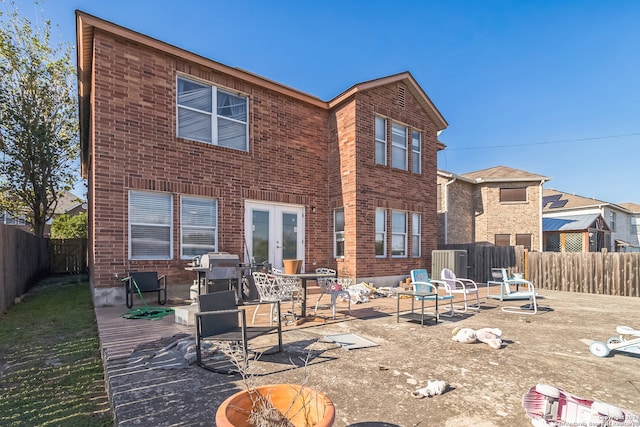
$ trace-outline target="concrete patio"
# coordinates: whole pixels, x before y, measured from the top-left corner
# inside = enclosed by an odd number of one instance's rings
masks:
[[[569,293],[541,290],[540,311],[537,315],[508,314],[499,309],[502,303],[482,298],[482,310],[450,318],[442,317],[440,323],[427,322],[426,326],[402,318],[396,323],[396,299],[378,298],[362,304],[352,305],[352,316],[345,315],[347,304],[339,306],[337,320],[310,321],[283,329],[284,353],[263,357],[252,365],[252,381],[254,385],[306,381],[307,385],[322,391],[332,399],[336,408],[335,426],[502,426],[507,427],[532,425],[521,405],[521,396],[536,383],[551,384],[583,397],[601,400],[640,414],[640,358],[618,352],[607,358],[598,358],[589,352],[588,345],[591,340],[605,341],[615,334],[616,325],[640,328],[640,300],[636,298]],[[123,306],[95,308],[111,403],[118,426],[152,425],[157,426],[213,426],[219,404],[232,394],[245,388],[241,377],[213,373],[193,365],[180,369],[149,368],[131,355],[138,345],[138,355],[159,350],[176,334],[193,334],[194,327],[175,324],[173,315],[157,320],[132,320],[119,317],[128,310]],[[483,343],[463,344],[450,340],[454,327],[499,328],[503,331],[503,347],[495,351]],[[379,346],[347,350],[323,338],[327,335],[353,333],[374,342]],[[426,385],[428,380],[445,380],[449,385],[448,392],[431,398],[415,399],[410,393]],[[411,300],[401,300],[402,309],[409,309]],[[313,307],[317,295],[309,295],[308,306]],[[331,310],[325,309],[319,315],[329,316]]]

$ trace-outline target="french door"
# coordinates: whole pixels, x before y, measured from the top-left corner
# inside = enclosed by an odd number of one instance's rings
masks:
[[[297,259],[304,260],[304,206],[294,205],[275,204],[246,201],[245,206],[245,245],[247,249],[245,253],[245,262],[258,263],[268,262],[275,268],[283,269],[283,259]]]

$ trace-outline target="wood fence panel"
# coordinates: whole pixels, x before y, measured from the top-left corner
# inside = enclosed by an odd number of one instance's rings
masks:
[[[640,253],[570,253],[534,252],[528,254],[528,276],[537,288],[564,291],[638,297],[640,293]]]
[[[87,240],[83,238],[75,239],[50,239],[49,243],[50,263],[50,272],[54,274],[84,274],[87,270]]]
[[[1,224],[0,229],[0,312],[4,312],[14,301],[18,297],[22,295],[39,279],[48,272],[49,260],[46,240],[12,226]]]

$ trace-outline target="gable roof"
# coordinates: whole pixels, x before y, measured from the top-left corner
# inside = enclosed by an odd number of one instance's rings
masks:
[[[94,31],[98,29],[140,44],[203,66],[255,85],[263,87],[304,102],[326,109],[332,108],[357,92],[392,83],[403,81],[435,123],[438,131],[442,130],[449,126],[447,122],[409,72],[405,72],[357,84],[328,102],[293,88],[236,67],[231,67],[145,35],[91,15],[76,9],[76,30],[78,89],[81,155],[81,174],[86,177],[88,157],[88,147],[90,123],[90,93],[92,85],[93,51]],[[443,149],[445,145],[438,141],[438,148]]]
[[[356,84],[334,98],[329,102],[329,106],[332,108],[357,93],[373,88],[399,82],[405,83],[411,92],[429,115],[436,125],[438,131],[444,130],[448,126],[447,122],[435,106],[427,95],[414,78],[410,72],[406,71],[400,73]]]
[[[494,167],[473,172],[462,174],[463,177],[473,180],[477,183],[490,182],[525,182],[538,181],[542,183],[551,179],[552,178],[536,174],[525,171],[504,166],[498,166]]]
[[[632,203],[623,203],[618,205],[634,213],[640,213],[640,204]]]
[[[561,217],[543,217],[542,222],[543,232],[550,231],[582,231],[587,230],[590,228],[596,228],[595,223],[596,221],[601,215],[597,213],[592,214],[574,215],[569,215]],[[605,229],[609,229],[603,221],[603,222]]]
[[[543,212],[557,211],[561,209],[566,210],[592,208],[599,208],[603,206],[609,206],[615,209],[633,212],[633,210],[623,206],[600,200],[594,198],[590,198],[577,195],[550,188],[551,189],[543,189]],[[636,206],[640,208],[637,204]]]

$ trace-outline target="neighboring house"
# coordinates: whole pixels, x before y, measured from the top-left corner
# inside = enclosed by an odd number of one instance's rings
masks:
[[[632,210],[624,206],[568,193],[553,189],[544,189],[543,212],[545,251],[568,252],[598,252],[604,249],[617,252],[639,251],[637,227],[639,215]]]
[[[630,252],[640,252],[640,204],[632,203],[623,203],[618,205],[626,209],[630,212],[629,219],[629,245],[626,249]]]
[[[529,250],[542,251],[542,217],[541,213],[542,185],[551,178],[504,166],[498,166],[460,175],[438,170],[438,212],[439,228],[438,245],[486,242],[500,246],[522,245]]]
[[[53,220],[56,217],[62,214],[67,214],[71,216],[75,215],[80,212],[86,212],[86,203],[79,197],[65,190],[58,199],[57,205],[52,219],[49,220],[45,225],[44,236],[47,237],[50,235],[50,227]],[[26,222],[26,215],[23,214],[16,218],[11,215],[7,212],[0,212],[0,224],[11,225],[16,226],[28,232],[31,232],[31,225]]]
[[[57,217],[64,214],[71,216],[74,216],[82,212],[87,212],[87,204],[83,199],[68,191],[64,191],[58,199],[55,211],[53,217],[49,220],[45,226],[44,235],[46,237],[50,236],[50,230],[52,222]]]
[[[302,259],[305,272],[324,266],[336,269],[338,274],[383,285],[396,284],[413,269],[430,265],[437,234],[436,189],[437,150],[444,148],[436,137],[448,124],[410,73],[406,72],[354,85],[328,102],[243,70],[230,67],[78,11],[77,25],[82,175],[88,179],[89,265],[94,302],[99,305],[123,302],[125,293],[119,279],[131,271],[152,270],[167,276],[169,285],[190,285],[195,277],[185,269],[195,256],[212,251],[233,253],[246,263],[267,261],[279,268],[287,258]]]

